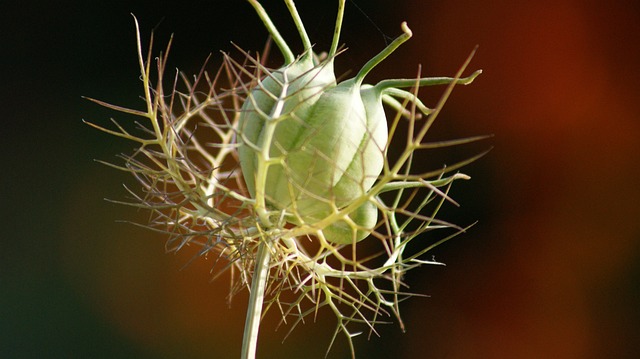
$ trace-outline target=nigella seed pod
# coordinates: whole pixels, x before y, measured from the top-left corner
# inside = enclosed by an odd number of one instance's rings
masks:
[[[317,64],[304,28],[292,1],[285,1],[299,30],[306,52],[295,60],[266,13],[257,1],[250,1],[260,16],[284,55],[286,64],[278,70],[271,72],[252,89],[243,105],[238,129],[239,157],[248,190],[256,200],[257,210],[262,206],[285,211],[289,222],[313,224],[337,208],[345,206],[369,189],[381,171],[384,161],[382,152],[387,140],[386,119],[382,116],[369,116],[359,93],[363,75],[356,81],[347,81],[336,87],[333,71],[333,60],[338,44],[345,0],[340,0],[332,48],[325,61]],[[362,219],[365,212],[369,218],[377,218],[375,206],[368,204],[359,210],[360,215],[354,215],[355,223],[361,222],[371,229],[375,223]],[[334,236],[328,228],[326,237],[331,241]],[[366,237],[358,230],[358,240]]]
[[[296,203],[297,216],[302,218],[303,222],[312,224],[331,214],[336,208],[343,208],[366,194],[375,182],[384,167],[384,151],[388,138],[387,121],[382,104],[385,95],[389,92],[387,82],[375,86],[363,84],[364,79],[371,70],[412,35],[405,22],[402,27],[404,33],[368,62],[355,77],[326,90],[313,106],[305,123],[306,136],[302,136],[304,145],[299,147],[298,151],[288,153],[285,158],[286,164],[301,171],[290,173],[289,181],[305,190],[294,193],[300,197],[293,199],[276,197],[283,202],[291,201]],[[353,223],[350,227],[344,218],[323,228],[324,238],[330,242],[342,244],[354,243],[367,237],[377,223],[377,208],[368,200],[352,212],[347,214]],[[287,183],[287,179],[278,178],[279,182],[269,184],[278,189],[277,183]],[[314,163],[313,170],[307,170],[309,163]],[[282,193],[291,194],[285,191],[285,186],[280,186]],[[329,203],[320,199],[328,199]]]
[[[376,66],[413,35],[406,24],[402,24],[402,34],[377,55],[365,64],[355,77],[336,85],[333,63],[338,43],[345,2],[340,0],[332,47],[325,61],[318,63],[310,42],[292,0],[285,0],[296,24],[305,47],[305,53],[296,60],[262,7],[254,0],[250,0],[285,57],[285,66],[268,73],[249,93],[242,107],[237,134],[240,163],[248,190],[255,201],[254,208],[262,221],[268,225],[272,224],[270,217],[284,218],[287,222],[297,225],[309,225],[321,231],[327,241],[340,244],[354,243],[367,237],[376,224],[378,216],[376,205],[370,201],[373,196],[368,194],[384,167],[385,159],[384,154],[388,139],[387,121],[383,106],[383,101],[398,109],[402,107],[395,97],[414,103],[421,112],[429,115],[429,111],[413,94],[399,88],[454,82],[449,78],[438,79],[386,80],[375,85],[363,84],[366,75]],[[456,80],[460,83],[471,82],[472,78]],[[330,216],[334,221],[324,221]],[[357,201],[360,205],[350,205]]]

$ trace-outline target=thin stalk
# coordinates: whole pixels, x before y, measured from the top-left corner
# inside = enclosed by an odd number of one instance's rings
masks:
[[[329,59],[333,59],[336,55],[339,44],[340,35],[341,31],[345,7],[346,0],[339,0],[338,13],[334,30],[334,34],[332,44],[328,56]]]
[[[398,48],[402,44],[408,40],[412,37],[412,32],[404,21],[401,26],[403,33],[389,44],[389,45],[365,64],[354,78],[355,82],[360,86],[366,76],[370,71]]]
[[[304,49],[305,54],[310,54],[311,52],[312,45],[299,14],[296,8],[293,0],[287,0],[285,2],[288,8],[293,19],[302,41]]]
[[[279,32],[276,27],[271,20],[266,11],[260,4],[257,0],[249,0],[249,2],[254,8],[276,44],[280,50],[284,58],[285,64],[292,64],[295,60],[295,56],[286,42]]]
[[[252,278],[251,288],[245,324],[243,341],[241,359],[254,359],[256,354],[259,330],[266,284],[269,271],[270,253],[267,242],[263,240],[259,243],[256,258],[254,272]]]
[[[413,79],[392,79],[380,81],[375,87],[384,90],[395,88],[404,88],[416,86],[420,87],[424,86],[443,85],[448,85],[455,82],[458,85],[467,85],[472,83],[482,72],[482,70],[477,70],[470,76],[463,78],[439,77],[434,77],[420,78],[419,80]]]

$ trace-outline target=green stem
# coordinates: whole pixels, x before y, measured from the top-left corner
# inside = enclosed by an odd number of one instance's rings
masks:
[[[251,286],[243,339],[241,359],[254,359],[256,354],[258,337],[263,303],[266,284],[269,271],[270,252],[267,244],[263,239],[258,246]]]
[[[403,34],[398,37],[393,41],[384,49],[365,64],[354,78],[356,83],[360,86],[366,76],[374,67],[380,63],[387,57],[392,53],[402,44],[411,38],[412,34],[411,30],[407,26],[406,22],[401,23],[401,27]]]
[[[335,57],[339,43],[340,36],[342,25],[344,13],[346,0],[339,0],[338,13],[336,21],[332,43],[330,50],[328,54],[328,58],[331,59]]]
[[[303,23],[293,1],[294,0],[286,0],[285,2],[288,8],[293,19],[302,41],[305,53],[305,55],[310,56],[312,45],[310,40],[306,31]]]
[[[295,58],[293,53],[271,20],[264,8],[260,4],[257,0],[249,0],[249,2],[254,8],[264,24],[276,44],[280,50],[284,58],[285,64],[290,64],[294,62]]]
[[[469,76],[464,78],[438,77],[431,77],[416,79],[390,79],[381,81],[374,86],[380,90],[380,91],[395,88],[406,88],[416,86],[422,87],[423,86],[446,85],[453,83],[460,85],[467,85],[473,82],[482,72],[482,70],[478,70]]]

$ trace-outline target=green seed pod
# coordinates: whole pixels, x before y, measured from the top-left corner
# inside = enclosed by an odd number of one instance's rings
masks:
[[[367,104],[363,100],[360,83],[353,78],[325,91],[306,114],[307,118],[298,118],[295,114],[277,124],[273,136],[273,142],[279,145],[271,147],[271,156],[282,158],[282,165],[271,166],[267,175],[265,186],[269,203],[276,208],[287,211],[291,215],[290,222],[314,224],[332,213],[335,207],[342,208],[364,195],[372,186],[384,165],[383,150],[387,141],[387,127],[380,96],[373,96],[373,87],[365,91]],[[363,228],[371,229],[377,223],[377,208],[369,201],[348,215],[360,229],[354,229],[342,220],[323,229],[325,239],[335,243],[348,243],[365,238],[368,234]]]
[[[266,184],[272,201],[285,208],[295,204],[295,210],[300,216],[305,217],[327,211],[330,205],[343,207],[365,193],[371,186],[379,174],[384,160],[381,149],[386,145],[386,123],[384,118],[371,126],[384,127],[382,138],[372,139],[366,111],[357,86],[352,86],[350,82],[343,83],[324,92],[308,113],[307,118],[288,121],[297,127],[297,133],[282,131],[278,127],[274,136],[276,143],[287,143],[283,151],[278,148],[273,151],[283,157],[284,171],[269,173]],[[370,159],[368,163],[363,163],[363,152],[365,145],[375,141],[377,146],[367,146],[368,150],[374,148],[374,153],[366,154]]]
[[[377,223],[377,207],[369,199],[355,209],[350,205],[366,196],[384,167],[384,155],[388,137],[387,122],[383,106],[383,101],[398,109],[402,106],[392,97],[399,97],[414,103],[426,115],[429,111],[413,94],[399,88],[454,82],[454,79],[385,80],[375,85],[363,84],[364,78],[372,69],[412,36],[405,22],[402,26],[403,34],[363,66],[355,77],[336,85],[332,64],[337,46],[345,0],[341,0],[332,47],[327,60],[317,64],[308,38],[291,0],[285,0],[293,16],[306,48],[306,54],[295,60],[259,4],[251,0],[285,57],[290,60],[286,65],[270,74],[251,91],[243,106],[238,134],[240,164],[250,193],[256,200],[255,208],[263,220],[270,224],[266,211],[276,210],[282,213],[286,221],[297,225],[304,224],[313,226],[339,211],[336,221],[319,228],[327,241],[339,244],[355,243],[367,237]]]
[[[384,150],[387,140],[387,124],[382,102],[384,88],[361,84],[368,72],[411,36],[406,32],[366,65],[356,76],[324,91],[301,116],[298,111],[289,114],[273,126],[271,147],[269,151],[270,157],[282,159],[280,163],[270,166],[264,184],[265,196],[269,205],[286,212],[290,222],[312,224],[318,222],[338,209],[344,208],[367,192],[375,182],[384,165]],[[365,238],[367,233],[363,228],[373,229],[377,220],[377,208],[369,201],[348,215],[360,229],[347,231],[348,223],[340,221],[324,228],[323,233],[326,239],[335,243],[350,243]]]

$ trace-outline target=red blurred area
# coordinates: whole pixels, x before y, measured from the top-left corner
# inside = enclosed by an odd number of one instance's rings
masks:
[[[636,3],[568,1],[519,2],[503,1],[486,2],[454,1],[432,5],[418,2],[411,4],[409,21],[417,37],[427,34],[431,40],[422,47],[414,46],[411,57],[428,59],[431,68],[455,71],[455,65],[476,42],[481,46],[471,68],[482,67],[486,72],[455,102],[453,124],[463,132],[489,131],[495,134],[495,149],[485,160],[491,179],[490,223],[480,225],[481,236],[471,230],[474,246],[488,245],[493,251],[467,249],[448,269],[455,284],[439,283],[436,288],[444,288],[438,303],[446,303],[446,310],[456,314],[433,326],[449,328],[449,335],[434,349],[448,358],[572,358],[635,357],[638,353],[638,322],[638,310],[634,308],[640,293],[636,284],[622,293],[612,289],[621,282],[631,285],[640,257],[640,188],[637,180],[640,174],[640,121],[636,109],[639,96],[637,66],[640,56],[636,42],[640,27],[640,16]],[[411,332],[418,344],[427,333]],[[429,21],[419,21],[427,13]]]

